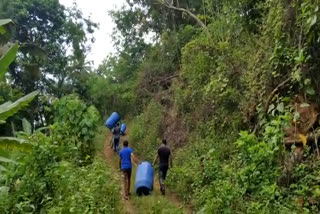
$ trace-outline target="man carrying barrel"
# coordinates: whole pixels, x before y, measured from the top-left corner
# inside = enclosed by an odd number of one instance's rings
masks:
[[[123,172],[124,182],[124,197],[127,201],[130,194],[131,175],[132,169],[132,160],[137,164],[138,162],[134,155],[133,154],[133,150],[127,145],[129,144],[127,140],[126,139],[123,143],[123,148],[120,152],[119,166],[122,172]]]
[[[160,190],[163,196],[164,194],[165,196],[165,190],[164,181],[166,178],[167,173],[169,166],[169,159],[170,161],[170,166],[172,169],[172,154],[170,149],[167,145],[167,142],[164,138],[162,141],[162,145],[159,147],[153,163],[154,166],[156,162],[159,157],[159,176]]]
[[[119,150],[119,146],[120,138],[121,130],[120,125],[118,122],[115,127],[114,127],[112,131],[113,135],[113,146],[114,152],[117,152],[118,154]]]

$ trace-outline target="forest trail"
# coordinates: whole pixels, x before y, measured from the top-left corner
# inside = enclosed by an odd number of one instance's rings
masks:
[[[129,200],[125,200],[123,196],[123,190],[124,186],[122,184],[122,175],[119,170],[119,159],[117,155],[113,151],[111,147],[111,143],[112,137],[111,133],[109,133],[104,143],[104,156],[106,161],[110,167],[114,174],[121,184],[121,196],[122,202],[124,209],[125,214],[146,213],[153,213],[151,209],[154,209],[154,205],[159,203],[165,199],[169,206],[174,207],[175,211],[171,213],[181,213],[192,214],[192,210],[191,207],[185,205],[179,200],[177,196],[168,189],[166,189],[166,194],[164,198],[161,194],[159,182],[157,172],[155,172],[154,181],[154,190],[150,196],[139,197],[135,195],[134,190],[135,172],[136,168],[134,165],[133,168],[131,182],[131,191],[130,189],[131,195]],[[121,137],[121,142],[120,147],[121,149],[123,140],[127,140],[127,135]],[[142,159],[139,157],[136,158],[140,161]],[[127,130],[128,133],[128,127]]]
[[[169,190],[167,186],[166,188],[166,192],[165,197],[172,203],[177,207],[182,210],[183,210],[183,213],[188,214],[192,214],[192,208],[189,206],[187,206],[178,199],[177,195],[170,191],[170,188]],[[161,194],[159,181],[157,171],[155,171],[154,184],[154,191],[158,193],[159,195]]]

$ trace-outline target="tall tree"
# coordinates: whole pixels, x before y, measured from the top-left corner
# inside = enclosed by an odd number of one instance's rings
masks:
[[[69,85],[74,83],[73,79],[76,74],[86,70],[86,62],[85,58],[87,51],[91,49],[89,42],[93,42],[92,34],[97,26],[88,19],[84,18],[81,12],[74,6],[68,9],[61,5],[58,0],[4,0],[0,5],[0,18],[10,18],[15,22],[17,30],[13,38],[18,41],[20,46],[18,58],[15,64],[11,65],[10,70],[13,85],[26,93],[36,90],[40,90],[44,94],[50,94],[59,97],[71,92]],[[43,118],[42,112],[44,107],[39,103],[35,103],[30,113],[35,116],[30,118],[32,120],[37,118],[40,122]],[[32,114],[37,112],[37,115]]]
[[[82,13],[75,6],[69,9],[67,9],[56,0],[5,0],[6,2],[0,5],[0,18],[10,17],[15,23],[17,27],[15,38],[21,45],[21,49],[18,62],[11,68],[11,72],[15,85],[19,86],[22,90],[28,92],[36,89],[40,89],[44,92],[52,93],[60,97],[63,93],[63,87],[72,73],[73,72],[83,68],[85,64],[85,53],[89,50],[88,41],[90,39],[87,34],[92,34],[96,24],[92,23],[89,19],[83,18]]]

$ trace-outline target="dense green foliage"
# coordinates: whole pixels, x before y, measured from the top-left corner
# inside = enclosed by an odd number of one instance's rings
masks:
[[[15,24],[15,29],[13,32],[12,40],[20,44],[19,54],[15,63],[10,66],[11,81],[15,88],[20,90],[25,93],[29,93],[35,90],[39,90],[46,95],[60,97],[73,92],[82,92],[82,88],[79,83],[81,79],[80,74],[84,75],[88,73],[88,63],[85,58],[86,53],[90,48],[89,44],[93,39],[91,34],[97,26],[89,20],[83,17],[81,12],[76,7],[72,8],[66,8],[60,4],[58,0],[40,0],[36,1],[32,0],[4,0],[0,2],[0,19],[11,18]],[[32,103],[32,107],[24,115],[27,119],[38,121],[37,125],[48,125],[47,121],[49,120],[45,111],[46,99],[42,99],[37,102]]]
[[[122,43],[115,39],[119,49],[119,61],[123,60],[124,53],[143,48],[145,55],[135,62],[141,66],[131,72],[136,72],[136,107],[139,111],[133,120],[130,134],[130,138],[137,152],[142,158],[150,160],[162,138],[171,139],[169,143],[175,150],[174,168],[169,172],[168,185],[183,199],[201,213],[317,213],[319,209],[319,191],[317,157],[318,145],[312,134],[318,132],[319,126],[317,116],[319,89],[318,78],[320,38],[319,11],[319,0],[299,1],[253,1],[249,0],[237,1],[160,1],[156,4],[151,1],[135,0],[126,8],[112,13],[117,25],[116,33],[122,36]],[[151,47],[140,44],[148,30],[153,32],[156,41]],[[295,143],[284,144],[293,139]],[[302,148],[307,143],[311,146]]]
[[[66,66],[72,61],[72,57],[66,56],[61,43],[73,43],[74,53],[74,60],[81,60],[84,65],[85,45],[86,35],[81,22],[73,23],[71,19],[66,18],[65,8],[56,1],[5,1],[0,3],[0,17],[7,16],[13,19],[18,25],[19,31],[13,31],[11,19],[0,20],[1,49],[0,54],[1,93],[0,98],[0,122],[3,126],[1,133],[8,133],[9,137],[0,136],[0,159],[1,163],[0,168],[0,213],[121,213],[121,207],[119,201],[119,186],[102,159],[96,154],[95,145],[101,143],[96,141],[100,119],[99,113],[95,107],[88,105],[76,95],[71,95],[58,99],[50,95],[61,96],[39,86],[43,86],[50,81],[46,75],[51,73],[50,66],[55,66],[65,58],[66,64],[54,69],[72,70]],[[24,117],[31,118],[31,124],[26,118],[22,118],[20,112],[25,107],[38,95],[40,91],[35,91],[25,96],[21,97],[19,90],[28,91],[35,89],[41,89],[42,96],[32,104],[27,113],[23,112]],[[56,65],[43,61],[37,51],[45,52],[52,61],[56,61]],[[13,40],[17,39],[20,45],[18,59],[12,65],[18,50],[18,44],[9,42],[12,32],[15,36]],[[81,19],[81,13],[75,8],[69,11],[77,14],[70,15]],[[33,116],[40,110],[31,108],[39,105],[42,111],[37,119]],[[30,72],[36,76],[40,74],[40,66],[44,79],[34,79]],[[5,75],[9,65],[13,66],[8,69],[12,72],[10,76]],[[30,33],[38,35],[25,35],[30,29],[34,30]],[[48,124],[48,127],[35,128],[41,125]],[[89,28],[92,22],[85,20]],[[17,70],[20,74],[12,73]],[[45,105],[40,101],[47,101]],[[58,89],[63,89],[61,84]],[[36,43],[34,38],[38,38]]]
[[[10,35],[10,28],[13,22],[9,19],[0,20],[0,28],[1,30],[0,35],[2,36],[1,41],[3,52],[0,56],[0,68],[1,78],[0,85],[10,88],[10,85],[7,84],[5,75],[7,71],[9,66],[16,57],[18,49],[18,45],[8,43]],[[17,164],[17,162],[9,158],[11,154],[8,150],[16,150],[25,151],[29,150],[32,146],[31,144],[25,143],[23,139],[12,137],[0,137],[0,147],[2,151],[0,153],[0,162],[3,162],[7,164]],[[0,105],[0,124],[6,124],[6,120],[10,117],[14,115],[20,110],[24,107],[28,105],[35,97],[39,92],[35,91],[22,97],[14,102],[8,101]],[[0,171],[5,171],[7,170],[4,166],[0,164]],[[24,118],[25,124],[28,123]]]
[[[119,112],[122,117],[132,118],[129,136],[130,144],[141,159],[152,160],[162,138],[166,138],[174,151],[174,167],[169,171],[167,185],[186,203],[190,204],[197,213],[318,213],[320,209],[319,164],[318,136],[320,132],[318,116],[320,107],[319,91],[320,43],[319,0],[292,1],[284,0],[188,0],[167,1],[130,0],[126,2],[126,7],[109,12],[116,25],[113,36],[116,53],[106,57],[103,63],[94,71],[84,58],[90,49],[91,36],[96,25],[84,17],[76,7],[66,9],[56,0],[6,0],[0,3],[0,18],[11,18],[17,25],[0,28],[0,45],[13,47],[8,63],[0,65],[0,76],[4,77],[2,67],[9,65],[14,58],[17,42],[20,48],[17,60],[9,66],[9,74],[0,86],[0,103],[17,100],[25,94],[37,89],[42,93],[26,111],[12,112],[0,129],[1,136],[11,136],[5,139],[8,144],[15,136],[32,145],[30,154],[15,152],[12,160],[0,153],[8,170],[0,175],[0,212],[38,212],[60,213],[69,212],[102,213],[119,212],[118,186],[95,152],[94,147],[101,149],[102,137],[97,136],[101,115],[104,120],[113,110]],[[149,208],[156,214],[166,205],[164,212],[175,212],[164,200],[158,205],[151,201]],[[143,209],[147,204],[137,200],[135,204]],[[49,128],[36,130],[44,125]]]
[[[95,107],[91,106],[87,107],[86,104],[77,97],[73,95],[69,95],[64,97],[54,104],[55,112],[56,112],[55,117],[56,124],[55,125],[59,131],[61,137],[70,139],[67,143],[73,145],[77,147],[80,153],[80,159],[85,162],[89,161],[93,158],[94,152],[94,145],[93,140],[96,134],[97,129],[99,125],[100,119],[99,114]]]
[[[138,116],[132,121],[132,125],[130,130],[129,137],[130,143],[134,145],[135,153],[139,156],[143,157],[143,159],[152,162],[155,154],[155,148],[157,148],[161,141],[158,137],[160,133],[159,132],[160,127],[163,115],[163,107],[155,102],[151,102],[146,108],[146,110],[142,114]],[[148,124],[148,126],[145,125]]]
[[[118,70],[120,72],[127,69],[122,68],[127,65],[127,61],[119,62],[120,65],[117,65],[117,67],[113,67],[114,59],[110,59],[103,62],[97,70],[97,74],[90,74],[87,78],[85,84],[86,92],[82,95],[87,102],[91,103],[97,107],[102,117],[105,118],[111,113],[115,111],[122,115],[134,114],[136,112],[136,108],[134,106],[135,98],[135,94],[133,90],[132,90],[134,86],[132,80],[125,83],[121,82],[118,78],[122,78],[121,76],[124,75],[114,71],[114,70]],[[115,77],[114,72],[119,75],[119,76]]]
[[[27,138],[34,146],[30,154],[19,158],[20,164],[14,167],[2,175],[4,184],[2,188],[6,188],[8,192],[1,194],[1,209],[3,213],[35,212],[62,213],[68,212],[95,213],[102,213],[119,212],[118,186],[115,182],[110,171],[99,157],[93,159],[93,136],[100,134],[96,132],[99,119],[98,114],[94,107],[88,107],[87,109],[85,104],[75,96],[63,97],[55,106],[57,110],[56,123],[50,127],[50,137],[38,132]],[[75,117],[71,122],[69,117],[78,115],[79,122]],[[88,165],[88,160],[93,163]],[[81,166],[86,162],[86,166]]]

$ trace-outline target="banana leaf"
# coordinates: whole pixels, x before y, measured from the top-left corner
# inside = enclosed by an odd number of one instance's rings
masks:
[[[13,115],[21,109],[29,104],[34,98],[34,97],[38,95],[39,91],[35,91],[19,99],[13,103],[11,102],[7,102],[1,105],[0,106],[0,121],[6,120],[9,117]]]
[[[17,151],[30,152],[33,146],[33,145],[29,143],[25,140],[20,138],[8,137],[0,137],[0,150],[6,150]]]
[[[0,19],[0,45],[2,45],[8,42],[9,38],[10,40],[12,29],[13,31],[14,24],[11,19]]]
[[[0,162],[12,163],[17,164],[18,164],[16,161],[9,159],[5,157],[0,156]]]
[[[9,66],[14,60],[18,51],[18,44],[16,43],[17,44],[13,44],[0,59],[0,78],[3,79],[7,70]]]

